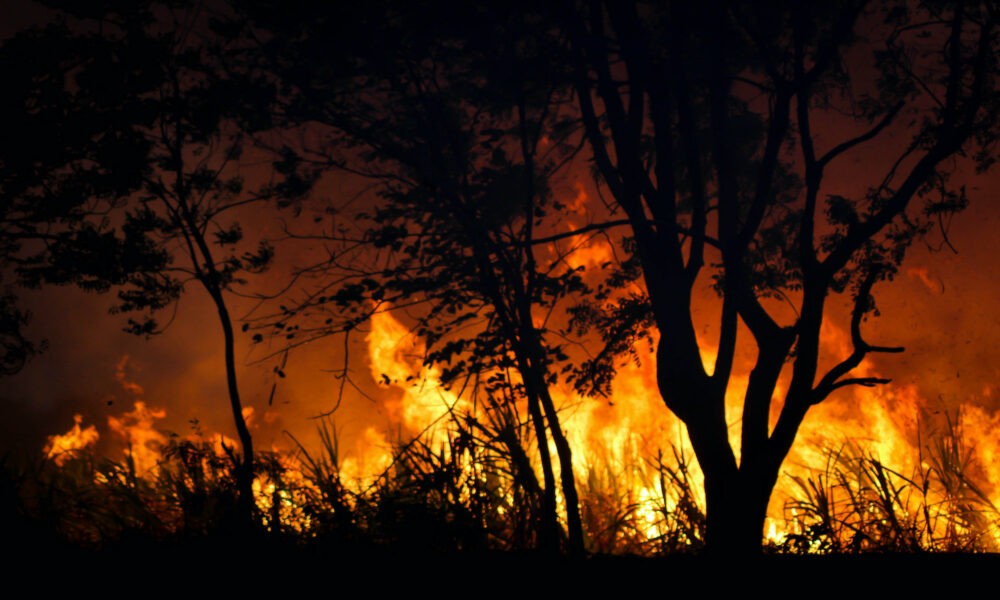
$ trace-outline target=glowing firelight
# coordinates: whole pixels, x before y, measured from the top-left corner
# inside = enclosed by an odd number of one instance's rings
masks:
[[[124,442],[126,455],[131,459],[137,472],[141,474],[148,473],[155,469],[162,456],[162,452],[167,440],[166,435],[156,428],[156,421],[166,418],[166,411],[162,409],[151,409],[142,401],[136,401],[132,411],[127,412],[119,417],[108,416],[108,428],[113,432]]]
[[[47,459],[52,460],[57,466],[62,466],[82,451],[93,446],[99,440],[100,436],[94,424],[82,428],[83,417],[81,414],[74,414],[74,426],[65,433],[48,436],[48,440],[42,451]]]
[[[847,392],[818,406],[806,421],[773,496],[764,532],[766,542],[777,546],[803,534],[811,518],[802,498],[810,484],[828,494],[829,510],[848,519],[867,519],[884,526],[877,475],[920,484],[927,482],[922,495],[913,493],[891,499],[901,514],[925,519],[919,537],[930,548],[974,526],[985,532],[984,547],[1000,548],[1000,533],[996,508],[1000,503],[1000,443],[992,433],[1000,426],[1000,416],[971,405],[947,420],[951,427],[936,455],[928,444],[930,427],[921,410],[928,405],[914,385],[899,385]],[[638,359],[621,363],[613,382],[612,397],[606,399],[584,398],[565,384],[554,384],[552,392],[571,442],[583,511],[592,530],[591,545],[597,551],[643,551],[644,546],[671,534],[670,520],[695,505],[704,506],[700,471],[682,425],[663,405],[656,387],[653,338],[637,346]],[[386,390],[389,424],[444,451],[455,432],[452,417],[474,413],[476,405],[442,385],[439,369],[423,365],[424,347],[401,321],[388,312],[375,314],[367,340],[372,379]],[[275,469],[259,474],[253,488],[265,525],[307,533],[314,517],[302,507],[308,495],[317,493],[297,455],[275,447]],[[147,405],[141,385],[125,377],[126,356],[114,374],[124,390],[136,397],[131,410],[107,418],[107,426],[140,476],[156,477],[169,437],[157,427],[167,410]],[[369,425],[363,429],[352,452],[340,456],[336,468],[342,484],[360,494],[393,467],[394,449],[385,432]],[[60,467],[79,453],[92,449],[101,437],[95,425],[85,426],[79,413],[65,434],[50,436],[43,450],[47,458]],[[746,385],[746,373],[735,373],[727,404],[731,442],[739,448],[739,401]],[[835,355],[848,351],[848,335],[827,323],[824,330],[828,353]],[[605,520],[623,511],[632,516],[631,532],[616,531]],[[222,457],[236,442],[213,433],[215,455]],[[873,365],[864,362],[857,371],[869,376],[879,375]],[[968,512],[969,498],[984,507],[982,516]],[[694,544],[693,531],[676,534],[681,543]],[[804,551],[822,551],[820,540],[810,539]],[[959,524],[945,511],[967,511]],[[929,506],[939,511],[930,517],[920,511]],[[844,469],[852,470],[857,481],[847,481]],[[474,476],[468,463],[462,463],[467,475]],[[689,481],[690,488],[677,487],[680,480]],[[540,470],[536,456],[531,455],[534,469]],[[714,357],[706,353],[705,363],[711,365]],[[252,408],[244,413],[253,422]]]
[[[443,386],[440,380],[440,369],[423,366],[422,361],[424,353],[424,346],[407,328],[388,312],[384,311],[372,315],[370,332],[367,337],[373,379],[385,386],[401,389],[404,396],[395,404],[396,419],[412,431],[417,432],[432,428],[452,412],[461,414],[469,409],[468,401]],[[446,432],[439,430],[431,433],[435,443],[443,441]]]

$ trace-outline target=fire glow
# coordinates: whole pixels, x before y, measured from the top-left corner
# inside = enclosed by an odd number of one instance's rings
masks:
[[[907,529],[924,549],[954,549],[953,539],[975,539],[975,549],[1000,550],[1000,440],[990,433],[1000,427],[1000,414],[971,404],[957,411],[923,396],[915,383],[845,390],[812,409],[787,460],[770,503],[765,533],[767,543],[806,552],[857,550],[877,543],[864,537],[870,529],[892,537],[891,527]],[[486,485],[495,491],[493,511],[502,516],[515,510],[514,485],[501,470],[483,473],[482,465],[511,459],[492,450],[461,447],[470,419],[488,422],[490,407],[441,382],[441,368],[423,363],[426,349],[418,335],[385,305],[371,316],[364,338],[367,386],[377,391],[375,409],[386,418],[382,424],[351,423],[349,450],[338,447],[342,423],[321,424],[319,445],[273,444],[253,486],[257,507],[267,527],[307,535],[318,526],[312,505],[329,502],[329,492],[318,478],[342,487],[346,498],[361,499],[405,469],[400,457],[416,444],[459,471],[460,486]],[[656,384],[655,333],[635,345],[635,359],[619,360],[609,398],[583,397],[563,381],[550,387],[573,451],[573,463],[590,552],[650,553],[700,544],[698,524],[704,513],[702,474],[682,423],[665,408]],[[167,417],[166,408],[146,398],[143,386],[127,376],[128,356],[118,362],[113,377],[132,402],[132,409],[108,418],[100,453],[129,465],[134,475],[149,479],[161,477],[178,440],[208,447],[201,460],[226,461],[239,443],[221,433],[198,431],[179,438],[157,425]],[[549,245],[539,257],[592,276],[621,252],[603,237],[587,237],[570,248]],[[78,413],[69,431],[49,437],[42,453],[58,468],[97,450],[103,434]],[[730,444],[739,452],[742,401],[752,360],[745,356],[731,378],[726,405]],[[850,336],[831,319],[823,325],[824,353],[832,359],[851,353]],[[563,225],[575,231],[592,218],[587,190],[578,184]],[[940,295],[943,285],[926,267],[910,267],[905,274],[932,293]],[[699,335],[703,362],[710,371],[715,363],[713,334],[707,329]],[[539,472],[537,440],[522,432],[533,470]],[[867,358],[854,371],[860,377],[880,377],[877,367]],[[699,301],[706,313],[718,309],[718,298],[707,288]],[[779,382],[772,403],[772,428],[786,387]],[[522,425],[527,423],[527,408],[522,400],[511,407]],[[252,406],[243,411],[253,431],[258,426]],[[643,293],[639,283],[631,283],[617,294]],[[468,502],[472,490],[464,489],[451,500]],[[989,406],[993,389],[985,388],[981,399]],[[262,419],[268,422],[276,413],[269,407]],[[351,510],[350,501],[344,506],[330,510]],[[535,327],[546,326],[537,314]]]
[[[812,410],[787,460],[770,503],[765,534],[767,542],[809,552],[859,549],[869,542],[858,532],[888,527],[889,520],[902,517],[924,548],[944,548],[957,535],[974,536],[980,549],[1000,550],[1000,441],[990,434],[1000,426],[1000,414],[970,404],[955,412],[922,396],[916,384],[893,385],[843,391]],[[583,397],[563,381],[550,387],[574,453],[574,467],[590,551],[652,554],[663,548],[699,544],[697,522],[703,515],[702,474],[682,423],[663,405],[656,383],[654,335],[636,345],[634,359],[617,362],[611,398]],[[351,450],[341,451],[334,424],[321,426],[320,447],[276,443],[267,453],[270,467],[259,473],[252,488],[265,525],[306,535],[317,525],[305,505],[327,497],[316,480],[326,451],[329,475],[353,497],[362,498],[401,469],[400,456],[417,442],[461,470],[462,481],[485,480],[478,463],[509,460],[507,456],[464,455],[460,446],[462,419],[488,419],[488,407],[441,383],[440,367],[424,364],[425,345],[411,329],[386,306],[372,314],[364,340],[370,388],[381,391],[377,409],[387,417],[384,425],[356,424]],[[113,442],[101,452],[126,462],[139,477],[158,478],[174,437],[156,425],[167,417],[166,409],[144,398],[144,387],[127,376],[128,356],[117,364],[113,378],[132,400],[133,409],[107,419],[107,433]],[[597,272],[620,252],[601,236],[575,242],[570,252],[551,244],[542,256],[588,274]],[[50,435],[43,454],[58,467],[95,449],[101,437],[97,427],[76,414],[73,427],[62,435]],[[730,444],[739,451],[741,406],[752,361],[746,357],[733,374],[726,397]],[[181,438],[193,444],[206,442],[214,459],[224,461],[239,444],[221,433],[198,431]],[[831,320],[823,324],[824,353],[833,358],[850,354],[850,336]],[[575,230],[590,217],[588,192],[578,184],[564,225]],[[492,482],[498,515],[513,510],[513,482]],[[925,267],[912,267],[906,274],[937,295],[942,286]],[[710,331],[699,338],[703,363],[712,370],[715,359]],[[872,377],[881,375],[869,359],[855,369],[857,376]],[[719,300],[707,289],[701,299],[705,311],[717,310]],[[772,428],[785,387],[779,382],[772,404]],[[527,448],[534,471],[539,471],[536,441],[531,438]],[[522,400],[512,407],[522,425],[527,422],[527,408]],[[254,430],[254,408],[247,407],[243,413]],[[820,531],[823,522],[840,522],[841,528]],[[634,282],[617,293],[642,293]],[[983,389],[983,400],[992,399],[992,389]],[[468,501],[468,489],[456,499]]]
[[[983,547],[996,550],[1000,541],[996,507],[1000,501],[999,443],[991,433],[1000,427],[1000,416],[972,406],[942,419],[947,431],[934,430],[938,425],[923,422],[926,403],[914,386],[896,386],[872,390],[864,389],[820,406],[809,420],[787,463],[770,505],[766,536],[770,544],[786,544],[816,525],[815,503],[825,501],[831,515],[879,520],[900,517],[926,519],[923,543],[931,548],[976,522],[981,529]],[[563,385],[554,389],[573,448],[578,483],[591,551],[652,553],[666,536],[678,537],[677,524],[705,501],[699,491],[701,474],[681,423],[663,407],[656,390],[653,360],[622,363],[614,380],[612,399],[583,398]],[[360,497],[381,478],[391,477],[400,448],[413,437],[443,456],[462,452],[455,446],[456,419],[479,416],[475,406],[440,383],[438,370],[420,364],[424,349],[407,328],[387,311],[374,316],[366,339],[373,381],[395,397],[385,401],[391,423],[401,438],[392,444],[388,433],[366,425],[353,452],[341,455],[336,474],[347,489]],[[320,493],[310,474],[315,468],[316,448],[272,448],[272,467],[257,476],[254,489],[258,507],[267,525],[307,534],[314,518],[301,507],[307,496]],[[141,385],[124,377],[124,359],[116,374],[121,387],[134,396],[133,409],[107,419],[107,430],[138,477],[156,479],[165,464],[170,435],[156,427],[167,411],[146,404]],[[72,429],[49,437],[42,453],[59,468],[94,449],[101,436],[96,426],[75,415]],[[201,433],[199,439],[211,439],[214,456],[223,459],[236,443],[222,435]],[[730,403],[731,441],[738,448],[737,388]],[[453,456],[471,478],[476,476],[474,462],[466,457]],[[630,529],[614,526],[627,510]],[[844,336],[830,330],[832,343],[846,343]],[[846,528],[827,534],[847,536],[854,530]],[[823,551],[814,539],[807,551]],[[848,546],[853,540],[839,539],[836,543]]]

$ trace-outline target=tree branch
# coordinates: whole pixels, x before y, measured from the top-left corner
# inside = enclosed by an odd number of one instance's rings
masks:
[[[864,341],[860,327],[864,316],[872,310],[871,291],[874,285],[882,276],[882,270],[873,267],[859,286],[853,306],[850,326],[853,349],[852,354],[830,369],[811,392],[809,400],[810,404],[817,404],[829,396],[832,392],[840,387],[853,384],[870,386],[879,383],[886,383],[890,381],[873,377],[841,379],[860,364],[868,354],[873,352],[890,353],[904,352],[904,348],[898,347],[873,346]]]
[[[901,109],[905,106],[905,102],[900,101],[891,108],[875,126],[863,134],[843,142],[830,150],[817,160],[818,165],[823,168],[838,156],[856,146],[874,138],[891,123],[899,113]]]

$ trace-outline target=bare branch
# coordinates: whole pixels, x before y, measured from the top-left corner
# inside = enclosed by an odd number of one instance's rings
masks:
[[[825,166],[838,156],[856,146],[874,138],[891,123],[899,113],[901,109],[905,106],[904,102],[900,101],[890,109],[876,125],[863,134],[839,144],[818,159],[817,162],[821,168]]]
[[[592,231],[602,231],[614,227],[629,225],[633,224],[632,219],[620,219],[601,223],[596,223],[587,225],[577,229],[530,240],[522,243],[529,243],[535,245],[544,244],[569,238],[588,233]],[[697,236],[695,231],[687,228],[679,227],[674,228],[680,233],[696,238],[703,237],[705,243],[719,249],[720,247],[718,240],[709,236]],[[654,220],[646,220],[645,222],[650,224],[657,225],[661,223]]]
[[[852,385],[857,385],[865,387],[873,387],[877,385],[882,385],[891,383],[892,379],[887,378],[869,377],[864,377],[860,378],[852,378],[840,380],[831,385],[831,391],[844,387]]]
[[[850,326],[853,351],[849,356],[830,369],[812,391],[809,400],[811,404],[819,403],[840,387],[853,384],[870,386],[879,383],[886,383],[890,380],[873,377],[841,379],[860,364],[869,353],[899,353],[905,350],[901,347],[872,346],[863,340],[860,327],[865,315],[872,310],[871,297],[871,290],[882,274],[878,268],[872,268],[858,287],[853,307]]]

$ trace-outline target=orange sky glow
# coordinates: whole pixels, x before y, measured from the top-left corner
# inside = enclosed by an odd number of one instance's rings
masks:
[[[971,205],[952,220],[946,232],[936,229],[915,242],[895,279],[875,286],[874,293],[881,315],[863,323],[865,338],[874,344],[907,348],[903,354],[870,354],[854,373],[893,379],[889,385],[843,388],[810,412],[787,461],[769,512],[774,522],[784,515],[784,503],[795,490],[794,478],[822,468],[832,452],[855,443],[902,474],[921,471],[928,439],[956,423],[975,458],[969,472],[998,508],[1000,495],[1000,364],[998,360],[1000,275],[996,236],[1000,228],[1000,176],[976,176],[968,165],[957,162],[955,180],[967,186]],[[221,337],[215,310],[200,288],[190,285],[173,315],[171,307],[160,318],[171,323],[164,333],[145,340],[122,332],[123,316],[108,314],[109,298],[65,287],[23,292],[22,303],[33,312],[28,336],[48,340],[49,348],[17,374],[0,381],[0,452],[59,461],[61,456],[86,447],[115,458],[129,452],[139,471],[155,469],[158,453],[170,435],[205,435],[221,445],[234,445],[236,435],[227,403]],[[326,414],[339,435],[344,475],[362,485],[389,465],[392,442],[423,433],[435,444],[444,438],[439,425],[451,410],[471,410],[471,398],[441,384],[441,367],[421,364],[425,344],[412,333],[406,312],[381,312],[349,337],[351,385],[343,386],[338,374],[344,359],[344,339],[335,336],[293,350],[279,378],[274,371],[282,340],[251,344],[251,332],[238,337],[237,357],[245,412],[257,449],[287,451],[319,444],[318,416]],[[646,345],[638,347],[640,362],[621,359],[610,398],[583,397],[561,382],[554,390],[581,474],[607,471],[627,484],[639,504],[657,493],[649,462],[676,449],[694,458],[680,422],[667,410],[657,390],[654,355]],[[822,194],[853,194],[881,176],[887,150],[909,141],[902,131],[887,131],[886,138],[831,165]],[[582,157],[556,189],[566,211],[540,235],[577,229],[605,217]],[[574,243],[580,246],[565,259],[569,266],[582,268],[589,282],[600,282],[600,265],[619,256],[622,229],[538,249],[543,263]],[[824,323],[819,372],[851,353],[847,298],[833,296]],[[323,250],[320,243],[303,240],[277,246],[277,265],[250,285],[258,293],[282,288],[292,269],[304,266]],[[248,243],[281,237],[285,228],[308,232],[317,213],[306,209],[300,217],[274,211],[241,214]],[[720,305],[706,272],[693,310],[706,365],[713,365]],[[744,327],[726,406],[731,440],[738,449],[742,393],[756,352]],[[358,195],[364,186],[353,180],[324,180],[314,202],[338,201]],[[229,295],[233,315],[240,317],[266,311],[255,300]],[[817,146],[827,149],[845,135],[832,120],[819,127]],[[780,383],[772,411],[773,427],[783,390]],[[596,334],[583,344],[597,348]]]

